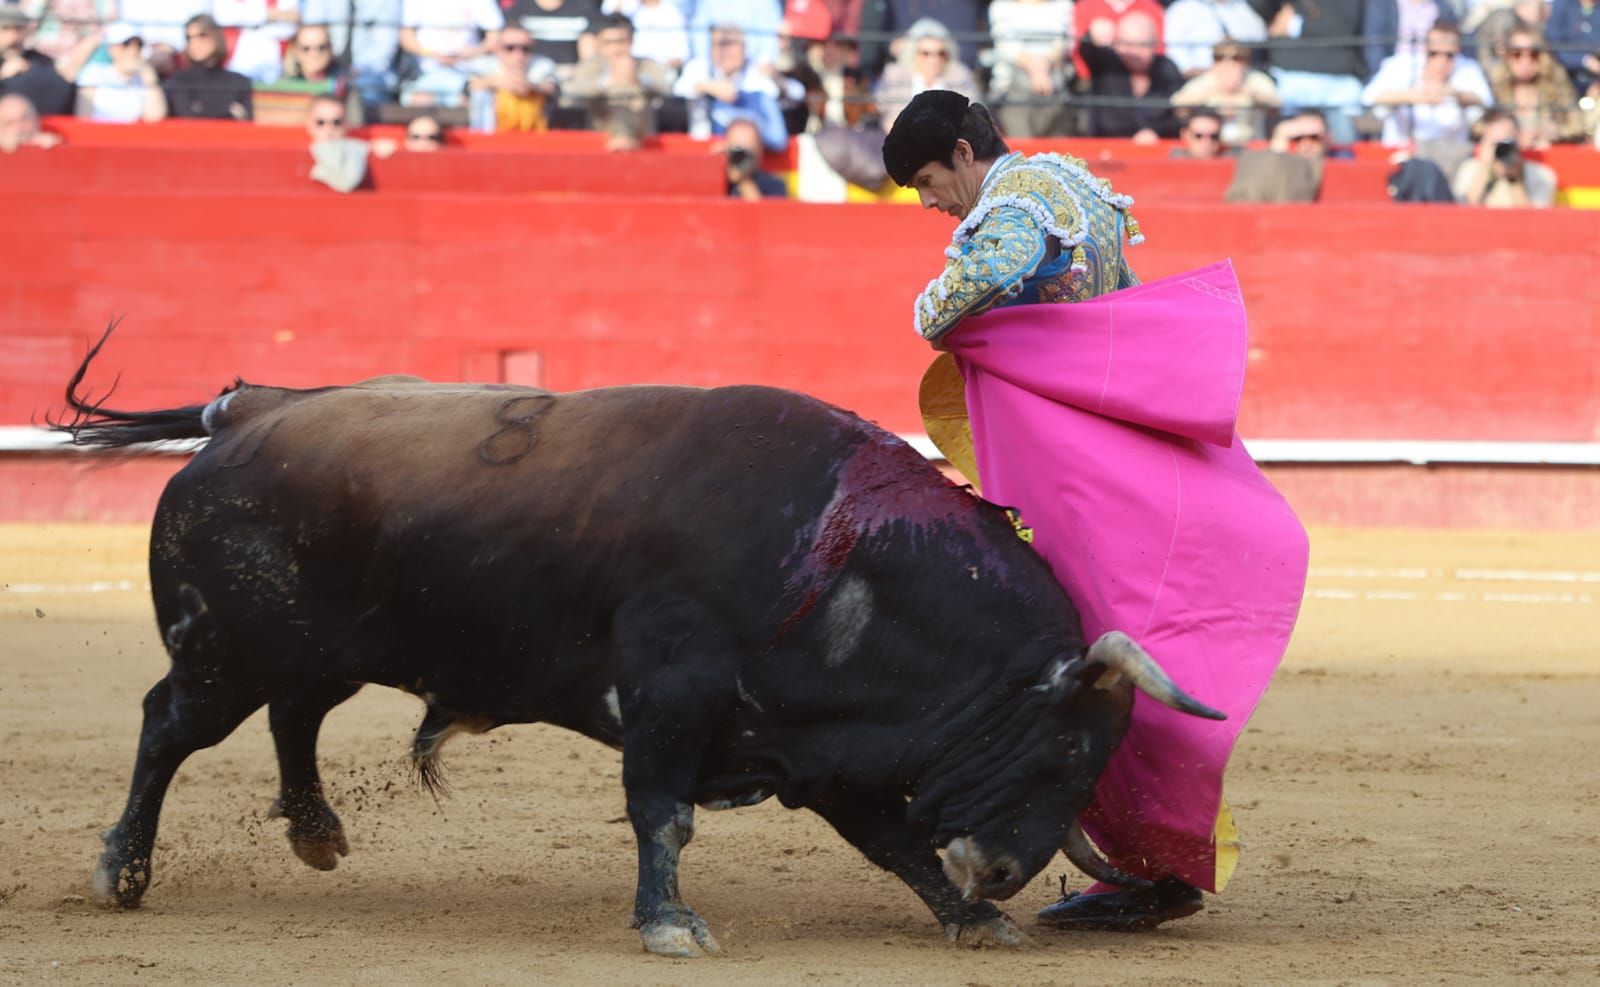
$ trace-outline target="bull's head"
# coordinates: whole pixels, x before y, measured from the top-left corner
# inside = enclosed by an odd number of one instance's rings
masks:
[[[946,789],[940,797],[963,816],[980,803],[991,815],[944,845],[943,871],[966,898],[1006,899],[1015,894],[1043,869],[1057,850],[1063,850],[1074,864],[1094,878],[1127,887],[1144,886],[1148,883],[1118,872],[1092,848],[1075,821],[1091,799],[1101,773],[1128,726],[1135,688],[1171,708],[1208,719],[1223,720],[1226,716],[1186,695],[1141,647],[1119,631],[1103,635],[1082,657],[1054,662],[1029,697],[1047,731],[1029,731],[1032,750],[1023,751],[1004,766],[989,765],[990,776],[976,782],[976,790],[965,798]]]

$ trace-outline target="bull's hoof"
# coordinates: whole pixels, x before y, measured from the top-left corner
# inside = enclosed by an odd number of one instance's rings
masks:
[[[149,886],[151,877],[148,860],[119,861],[108,851],[101,858],[94,872],[92,883],[94,902],[108,908],[133,909],[139,907],[143,895]]]
[[[295,855],[310,867],[322,871],[331,871],[337,867],[339,857],[349,854],[349,846],[341,827],[330,834],[308,835],[299,834],[291,827],[288,837]]]
[[[287,837],[296,856],[309,866],[320,871],[328,871],[337,868],[339,857],[349,855],[349,845],[338,817],[324,801],[318,800],[309,804],[298,804],[286,808],[281,798],[274,800],[268,811],[268,818],[289,818]]]
[[[712,935],[706,922],[687,907],[680,906],[663,912],[658,918],[640,926],[640,933],[645,950],[656,955],[685,958],[696,958],[718,952],[720,948]]]
[[[1134,932],[1150,930],[1165,922],[1190,916],[1204,908],[1201,890],[1169,876],[1158,881],[1151,888],[1096,894],[1068,894],[1060,901],[1042,910],[1037,916],[1041,924],[1062,930]]]
[[[952,942],[976,948],[996,946],[1001,947],[1019,947],[1031,944],[1031,939],[1006,915],[998,914],[989,918],[967,923],[952,923],[945,926],[946,937]]]

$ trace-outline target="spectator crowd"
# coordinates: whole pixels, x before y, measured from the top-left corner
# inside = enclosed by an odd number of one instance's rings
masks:
[[[1535,176],[1519,152],[1559,143],[1600,143],[1600,6],[1593,0],[503,0],[0,0],[0,116],[12,145],[41,140],[38,115],[72,115],[105,122],[155,122],[171,116],[251,121],[290,104],[313,131],[317,112],[343,128],[373,121],[423,121],[421,143],[442,144],[447,123],[483,131],[602,130],[612,150],[632,150],[661,130],[719,139],[742,151],[782,149],[798,133],[814,133],[825,158],[841,175],[869,186],[884,181],[875,151],[902,106],[923,89],[948,87],[987,103],[1008,136],[1080,136],[1179,141],[1174,156],[1204,159],[1259,150],[1319,162],[1338,147],[1362,139],[1382,141],[1404,159],[1437,167],[1462,201],[1494,200],[1496,187]],[[730,191],[745,196],[771,187],[756,175],[730,172]],[[1297,164],[1272,180],[1295,185],[1311,180]]]

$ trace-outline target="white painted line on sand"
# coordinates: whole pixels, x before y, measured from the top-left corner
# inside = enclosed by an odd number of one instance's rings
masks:
[[[148,582],[139,582],[127,580],[93,581],[85,583],[13,583],[0,586],[0,592],[23,594],[55,594],[146,591],[150,588]]]
[[[1477,568],[1430,569],[1413,567],[1382,568],[1366,567],[1313,566],[1308,569],[1308,577],[1312,579],[1405,580],[1438,579],[1453,579],[1465,581],[1512,582],[1588,583],[1600,584],[1600,571],[1584,570],[1544,570]]]

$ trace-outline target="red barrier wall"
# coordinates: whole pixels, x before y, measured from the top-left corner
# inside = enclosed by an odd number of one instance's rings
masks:
[[[236,376],[292,386],[343,382],[378,373],[407,372],[437,379],[514,379],[562,389],[644,380],[716,384],[751,380],[810,391],[903,431],[918,430],[913,385],[930,354],[910,330],[910,300],[938,266],[950,221],[908,207],[733,203],[717,196],[464,194],[420,190],[460,182],[486,166],[476,153],[441,159],[416,185],[342,197],[302,183],[268,157],[249,165],[218,157],[217,168],[261,168],[246,185],[281,191],[198,193],[145,176],[139,193],[114,191],[115,161],[70,148],[0,160],[0,424],[22,424],[51,407],[87,342],[111,317],[127,318],[90,380],[102,388],[121,372],[118,405],[139,407],[203,401]],[[1600,440],[1600,213],[1565,211],[1512,213],[1384,204],[1254,208],[1145,200],[1136,209],[1150,240],[1130,256],[1146,280],[1231,256],[1240,272],[1252,318],[1252,360],[1241,424],[1246,437]],[[547,154],[570,174],[548,180],[581,183],[593,159]],[[47,157],[52,168],[81,169],[82,191],[36,164]]]

